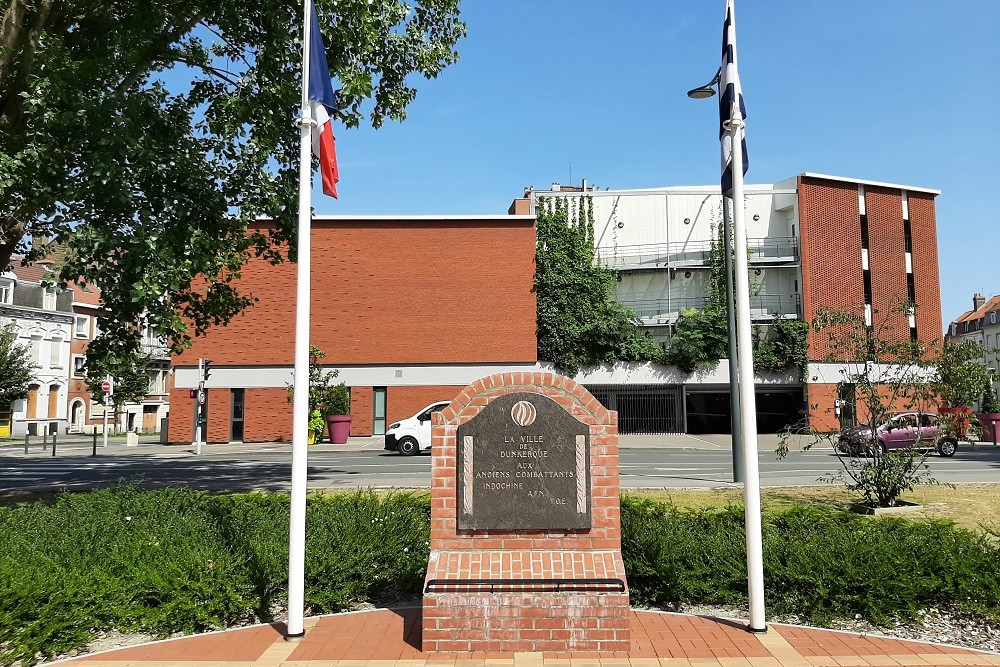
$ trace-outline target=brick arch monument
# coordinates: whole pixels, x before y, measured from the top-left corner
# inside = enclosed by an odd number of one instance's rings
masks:
[[[550,372],[496,374],[471,383],[443,411],[432,414],[431,549],[423,596],[422,649],[429,652],[464,652],[535,651],[564,652],[625,651],[630,649],[629,600],[621,549],[617,413],[604,408],[586,389],[569,378]]]

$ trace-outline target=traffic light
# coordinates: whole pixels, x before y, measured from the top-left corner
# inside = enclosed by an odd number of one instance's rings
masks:
[[[212,360],[206,358],[203,361],[203,375],[202,380],[205,381],[209,379],[211,371]]]

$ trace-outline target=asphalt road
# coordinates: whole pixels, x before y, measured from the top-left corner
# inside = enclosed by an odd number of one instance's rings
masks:
[[[25,456],[21,447],[0,446],[0,495],[15,495],[64,489],[77,490],[116,485],[133,479],[149,487],[184,486],[207,490],[288,490],[290,477],[290,447],[286,445],[207,448],[199,457],[190,447],[149,445],[136,448],[111,446],[90,457],[90,446],[62,445],[56,458],[36,447]],[[351,488],[364,487],[428,489],[431,459],[429,455],[405,458],[382,450],[375,441],[341,450],[333,446],[309,448],[309,488]],[[622,488],[707,488],[732,486],[732,463],[728,450],[706,446],[702,448],[633,446],[620,449]],[[841,464],[830,450],[793,452],[784,460],[778,460],[772,451],[761,451],[759,458],[761,482],[764,486],[816,485],[820,477],[837,471]],[[928,457],[932,475],[940,482],[961,483],[1000,482],[1000,447],[979,444],[976,448],[965,444],[953,458]]]

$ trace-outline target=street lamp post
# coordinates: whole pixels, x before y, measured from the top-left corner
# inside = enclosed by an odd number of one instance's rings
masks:
[[[726,307],[728,323],[728,349],[731,413],[732,455],[733,477],[735,483],[741,483],[745,481],[743,466],[743,442],[741,424],[742,419],[739,392],[736,320],[734,302],[732,239],[730,225],[730,210],[729,198],[722,196],[726,289]],[[716,87],[720,82],[721,68],[708,84],[688,91],[687,95],[693,99],[708,99],[716,94]]]

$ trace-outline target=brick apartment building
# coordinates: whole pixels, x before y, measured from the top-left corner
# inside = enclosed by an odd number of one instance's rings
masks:
[[[940,192],[923,188],[807,173],[770,185],[746,185],[745,198],[749,261],[754,286],[750,307],[754,324],[765,328],[776,319],[812,319],[821,307],[843,308],[884,320],[901,297],[917,304],[914,316],[897,315],[891,325],[895,336],[929,343],[940,339],[942,330],[934,199]],[[533,214],[540,197],[593,198],[596,251],[601,262],[618,271],[617,300],[633,309],[649,335],[667,347],[681,310],[706,306],[705,290],[710,272],[709,252],[722,218],[722,202],[717,186],[674,187],[643,190],[603,190],[584,184],[574,187],[556,185],[545,191],[529,189],[511,205],[510,213]],[[723,360],[717,368],[689,375],[670,368],[624,364],[587,371],[576,377],[610,408],[618,410],[621,432],[729,432],[729,361]],[[809,334],[809,366],[803,376],[761,374],[756,378],[758,423],[762,431],[774,431],[796,420],[807,409],[812,426],[833,431],[854,417],[853,393],[836,394],[846,363],[829,363],[825,335]]]
[[[316,217],[312,227],[311,344],[325,352],[324,366],[337,369],[351,391],[353,435],[383,434],[387,425],[437,400],[451,400],[468,382],[496,372],[535,369],[536,361],[534,274],[535,230],[533,216],[498,216]],[[226,327],[216,328],[194,341],[193,347],[174,359],[174,386],[169,427],[170,442],[192,442],[195,407],[189,391],[198,385],[198,357],[212,359],[212,370],[207,384],[208,442],[290,440],[292,427],[286,387],[292,381],[297,264],[252,261],[243,271],[240,289],[260,300]]]

